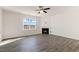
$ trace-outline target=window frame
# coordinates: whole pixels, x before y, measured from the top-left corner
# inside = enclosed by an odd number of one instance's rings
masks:
[[[37,30],[36,29],[37,26],[37,19],[35,18],[26,18],[24,19],[23,20],[23,30]],[[25,24],[24,26],[24,20],[29,20],[27,19],[31,19],[36,21],[35,23],[36,23],[34,26],[35,26],[35,28],[33,29],[29,26],[33,26],[33,25],[26,25],[30,27],[27,29],[24,28]]]

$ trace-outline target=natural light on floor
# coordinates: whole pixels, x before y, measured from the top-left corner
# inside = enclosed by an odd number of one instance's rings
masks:
[[[17,40],[23,39],[21,38],[16,38],[18,39],[13,39],[7,40],[0,42],[0,46],[13,42]]]

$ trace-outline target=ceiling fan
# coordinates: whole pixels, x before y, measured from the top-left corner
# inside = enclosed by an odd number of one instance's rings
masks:
[[[47,13],[46,9],[47,10],[51,9],[49,8],[45,8],[42,6],[38,6],[38,9],[35,10],[40,14],[41,13]]]

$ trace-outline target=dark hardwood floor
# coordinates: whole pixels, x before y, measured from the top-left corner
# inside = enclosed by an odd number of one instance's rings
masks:
[[[20,40],[18,40],[14,42],[7,44],[3,46],[0,46],[0,52],[78,52],[79,50],[79,40],[76,40],[68,38],[58,36],[54,35],[44,35],[41,34],[33,36],[24,37]]]

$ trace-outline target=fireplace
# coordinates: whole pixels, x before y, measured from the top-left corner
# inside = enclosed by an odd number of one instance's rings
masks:
[[[49,28],[42,28],[42,34],[49,34]]]

